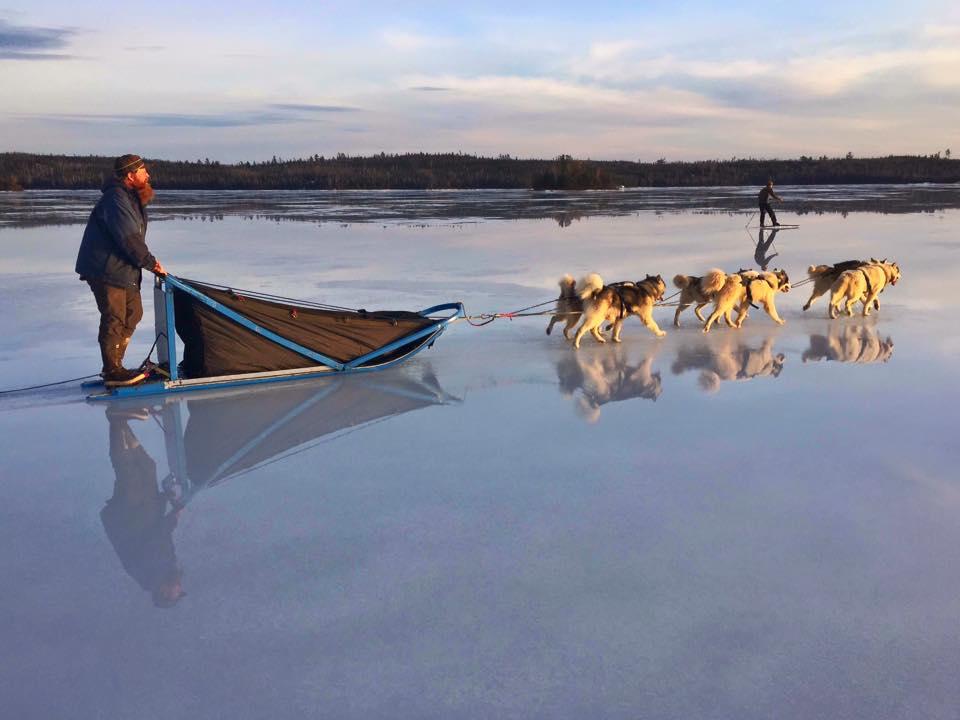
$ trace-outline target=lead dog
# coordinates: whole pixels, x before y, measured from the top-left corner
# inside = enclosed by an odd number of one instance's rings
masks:
[[[654,320],[652,314],[653,305],[663,297],[666,287],[661,275],[649,276],[640,282],[605,285],[599,274],[593,273],[584,278],[576,287],[578,296],[583,302],[582,320],[574,338],[574,347],[579,349],[581,339],[585,333],[590,332],[599,343],[607,342],[600,333],[600,328],[604,322],[613,323],[613,342],[620,342],[620,334],[623,322],[629,315],[637,315],[646,327],[659,337],[666,335]]]
[[[817,299],[829,292],[832,286],[842,272],[867,265],[869,261],[859,260],[849,260],[834,264],[812,265],[808,267],[808,276],[813,282],[813,289],[810,297],[803,307],[804,311],[808,310]]]
[[[789,292],[790,288],[789,279],[785,271],[777,269],[771,272],[742,271],[728,276],[722,289],[717,293],[714,311],[706,321],[703,332],[707,333],[715,322],[722,316],[726,318],[729,324],[731,311],[736,308],[738,314],[733,326],[740,328],[747,316],[749,307],[758,303],[776,323],[781,325],[785,322],[779,317],[775,305],[776,292]]]
[[[563,330],[564,337],[568,340],[570,339],[569,332],[575,327],[581,316],[583,308],[583,302],[577,294],[575,288],[576,283],[572,275],[567,274],[559,280],[560,294],[557,300],[556,311],[546,329],[546,334],[550,335],[554,325],[561,322],[565,323]]]
[[[884,260],[874,262],[855,269],[844,271],[836,280],[831,289],[832,293],[830,303],[829,316],[832,320],[838,317],[842,304],[847,316],[853,315],[853,307],[858,300],[863,303],[862,316],[869,316],[872,303],[878,306],[877,297],[888,285],[894,286],[899,281],[901,274],[898,264]]]
[[[706,321],[701,313],[702,308],[715,299],[716,293],[720,291],[726,281],[726,272],[715,268],[710,270],[703,276],[689,276],[678,274],[673,279],[673,284],[681,291],[674,319],[674,327],[680,327],[679,317],[683,310],[695,303],[695,314],[702,323]]]

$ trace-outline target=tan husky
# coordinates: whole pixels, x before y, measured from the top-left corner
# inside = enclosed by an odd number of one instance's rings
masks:
[[[702,308],[715,299],[716,294],[724,285],[726,278],[726,272],[715,268],[710,270],[703,276],[689,276],[678,274],[673,279],[673,284],[681,291],[677,309],[675,313],[674,322],[675,328],[680,326],[679,317],[683,310],[695,303],[695,314],[702,323],[706,321],[701,313]]]
[[[803,307],[804,311],[808,310],[817,299],[829,292],[832,286],[841,273],[847,270],[854,269],[867,265],[869,261],[857,260],[850,260],[834,264],[812,265],[808,267],[808,276],[813,282],[813,289],[810,297]]]
[[[897,263],[884,260],[842,272],[833,284],[829,310],[829,317],[833,319],[838,317],[842,305],[847,316],[853,316],[853,307],[858,301],[863,303],[862,316],[870,315],[870,307],[876,303],[878,295],[889,285],[896,285],[902,274]]]
[[[589,331],[600,344],[607,342],[600,333],[600,329],[604,322],[612,323],[613,329],[612,337],[614,342],[619,342],[623,322],[629,315],[637,315],[646,327],[659,337],[666,335],[654,320],[652,314],[653,305],[663,297],[666,287],[661,275],[647,276],[644,280],[634,283],[621,283],[607,286],[598,274],[592,273],[577,284],[577,294],[583,302],[583,311],[582,320],[574,338],[574,347],[578,349],[583,335]]]
[[[738,313],[733,325],[739,329],[747,316],[749,307],[758,303],[777,324],[784,324],[775,307],[775,297],[777,292],[789,293],[790,287],[789,279],[785,271],[777,269],[771,272],[743,271],[728,276],[722,289],[717,293],[714,310],[706,321],[703,331],[706,334],[720,317],[724,317],[729,324],[731,311],[736,308]]]

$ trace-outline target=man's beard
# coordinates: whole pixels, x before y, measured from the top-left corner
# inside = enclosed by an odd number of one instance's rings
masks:
[[[150,203],[154,196],[154,191],[148,180],[141,186],[135,186],[135,189],[139,197],[141,205],[145,207]]]

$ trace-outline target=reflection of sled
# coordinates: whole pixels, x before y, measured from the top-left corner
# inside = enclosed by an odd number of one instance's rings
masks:
[[[169,472],[163,484],[185,503],[199,490],[278,461],[319,444],[394,416],[431,406],[460,402],[441,388],[428,366],[416,376],[402,370],[388,372],[376,378],[353,378],[329,377],[316,383],[218,390],[186,397],[175,395],[145,399],[130,398],[117,401],[115,405],[119,411],[155,415],[163,428]]]
[[[217,387],[268,383],[328,374],[342,374],[379,370],[404,361],[435,341],[450,322],[465,315],[461,302],[437,305],[418,312],[354,310],[279,298],[179,279],[169,275],[156,280],[154,296],[158,365],[162,374],[138,385],[117,388],[89,396],[93,399],[159,394]],[[183,365],[178,366],[175,337],[179,334],[184,341]]]

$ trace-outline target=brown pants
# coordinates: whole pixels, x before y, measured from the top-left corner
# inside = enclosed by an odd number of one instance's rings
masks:
[[[111,348],[125,348],[143,314],[140,292],[139,288],[121,288],[109,285],[98,279],[87,279],[95,298],[100,315],[98,341],[104,355],[106,368],[107,350]],[[122,358],[122,349],[119,356]]]

